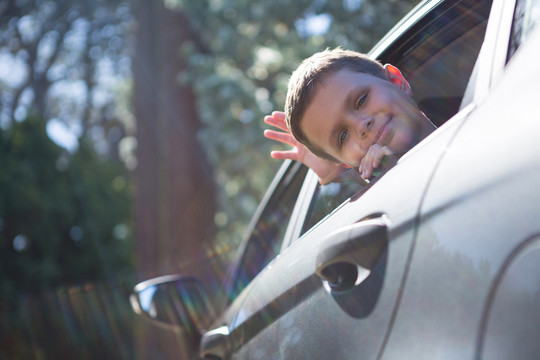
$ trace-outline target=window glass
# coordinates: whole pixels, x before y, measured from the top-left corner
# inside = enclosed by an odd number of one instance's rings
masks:
[[[438,127],[458,111],[484,37],[492,1],[461,1],[452,5],[438,8],[402,37],[378,58],[383,63],[390,63],[397,66],[408,80],[413,90],[413,97],[420,107]],[[303,227],[302,234],[308,230],[350,197],[366,190],[370,186],[356,177],[350,177],[345,182],[318,187]]]
[[[463,96],[484,38],[488,18],[491,5],[491,1],[461,1],[452,7],[441,12],[437,19],[426,26],[417,34],[415,34],[397,54],[392,54],[388,62],[397,66],[408,80],[413,90],[413,97],[419,106],[436,126],[440,126],[459,110]]]
[[[238,264],[237,272],[234,276],[235,282],[232,289],[235,294],[239,294],[259,272],[279,253],[290,218],[308,169],[303,164],[293,162],[272,194],[262,213],[251,232],[247,241],[240,260]]]
[[[302,234],[308,230],[338,207],[353,195],[367,188],[369,184],[363,181],[357,171],[351,168],[341,179],[341,182],[336,182],[325,185],[319,185],[316,190],[305,221],[302,230]]]
[[[537,22],[540,15],[540,1],[536,0],[517,0],[514,15],[507,60],[509,60],[531,32]]]

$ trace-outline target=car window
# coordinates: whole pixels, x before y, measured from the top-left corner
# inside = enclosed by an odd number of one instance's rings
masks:
[[[249,235],[240,251],[241,255],[233,274],[234,283],[231,290],[233,298],[243,290],[249,283],[270,261],[276,257],[280,250],[290,218],[308,169],[300,163],[294,162],[289,165],[277,185],[271,192],[271,196],[263,207],[259,217],[255,216],[254,225],[250,225]]]
[[[313,199],[310,205],[307,216],[302,228],[302,234],[311,228],[320,221],[335,210],[342,204],[351,197],[352,194],[356,194],[364,189],[367,189],[369,184],[363,181],[356,170],[352,169],[345,173],[340,182],[336,182],[325,185],[318,185],[314,193]]]
[[[400,50],[390,55],[388,61],[398,67],[409,81],[413,91],[413,97],[419,106],[436,126],[440,126],[447,120],[458,112],[467,85],[483,41],[491,5],[490,1],[462,1],[447,9],[442,9],[435,20],[425,26],[416,34],[409,39]]]
[[[540,17],[540,2],[536,0],[517,0],[513,20],[510,41],[508,52],[507,61],[509,60],[531,32]]]
[[[390,63],[398,67],[411,84],[414,98],[420,107],[437,126],[441,125],[458,111],[483,40],[492,1],[462,1],[436,9],[416,26],[401,37],[387,51],[378,56],[382,63]],[[368,188],[365,184],[352,177],[346,181],[318,187],[305,220],[302,233],[304,233],[353,195],[357,195]]]

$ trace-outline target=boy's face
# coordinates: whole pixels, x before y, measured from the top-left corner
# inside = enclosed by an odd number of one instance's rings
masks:
[[[376,143],[388,147],[395,153],[401,153],[407,151],[419,141],[423,129],[429,121],[420,111],[410,96],[410,88],[397,69],[393,72],[386,71],[387,80],[369,74],[355,72],[345,69],[326,76],[321,84],[316,88],[314,96],[301,119],[300,126],[308,140],[344,164],[357,168],[370,146]]]

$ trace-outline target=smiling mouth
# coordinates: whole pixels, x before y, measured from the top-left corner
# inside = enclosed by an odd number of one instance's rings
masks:
[[[382,137],[383,141],[388,132],[388,126],[392,120],[393,118],[390,116],[388,120],[380,127],[374,139],[373,145],[374,144],[378,144],[384,146],[384,144],[380,144],[379,142],[381,139]]]

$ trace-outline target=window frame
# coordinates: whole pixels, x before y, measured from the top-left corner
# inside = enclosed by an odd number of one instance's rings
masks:
[[[413,12],[399,23],[369,52],[369,56],[379,59],[390,59],[398,57],[399,53],[407,53],[412,40],[418,37],[435,22],[440,21],[441,17],[464,0],[457,2],[432,0],[434,1],[425,1],[418,5],[416,12]],[[352,198],[357,198],[371,186],[363,187],[359,187],[358,191],[352,193],[348,199],[344,201],[309,229],[304,229],[308,214],[313,204],[314,196],[317,192],[319,185],[317,176],[310,170],[308,173],[304,187],[301,191],[299,196],[300,200],[293,211],[286,238],[282,246],[282,252],[294,242],[307,234],[321,223],[338,209],[348,202]],[[467,89],[464,89],[462,100],[465,98]],[[474,75],[474,69],[469,76],[469,81]],[[456,114],[462,111],[460,108]],[[478,54],[478,60],[481,54]]]
[[[511,33],[511,26],[513,21],[514,11],[516,3],[515,0],[493,0],[491,11],[488,22],[483,46],[478,57],[473,74],[474,78],[470,83],[473,84],[470,89],[466,90],[472,94],[471,102],[478,104],[482,102],[489,94],[491,90],[498,82],[504,73],[509,45],[509,40]]]
[[[468,9],[467,3],[473,2],[468,0],[437,2],[437,4],[429,7],[429,11],[414,23],[409,30],[405,30],[397,39],[406,39],[400,41],[396,40],[396,44],[390,44],[387,49],[377,49],[371,52],[377,55],[377,59],[384,63],[387,62],[395,65],[403,71],[406,78],[410,81],[413,81],[407,77],[406,69],[401,69],[399,63],[410,51],[416,47],[419,39],[424,39],[423,32],[427,30],[439,29],[439,26],[433,26],[450,16],[454,19],[457,19],[455,11],[461,6]],[[433,121],[437,126],[441,126],[453,116],[459,113],[464,107],[464,106],[472,101],[469,94],[472,79],[477,76],[475,66],[476,63],[481,56],[481,52],[484,46],[482,42],[479,49],[480,51],[477,56],[471,72],[461,95],[460,105],[455,106],[456,112],[451,116],[441,121],[436,120],[438,116],[434,116]],[[491,6],[491,10],[488,16],[488,22],[484,34],[484,42],[487,32],[494,4],[498,0],[493,0]],[[470,15],[463,17],[460,16],[460,21],[470,22],[475,18]],[[467,31],[454,40],[458,40],[469,31]],[[415,97],[415,101],[420,104],[419,99]],[[452,45],[456,43],[452,40]],[[415,93],[413,85],[413,94]]]
[[[229,298],[224,305],[230,304],[240,295],[242,291],[237,291],[240,273],[248,247],[253,238],[254,231],[272,205],[279,203],[279,199],[276,199],[277,190],[287,182],[286,186],[292,183],[294,178],[300,175],[305,171],[298,195],[294,202],[293,209],[286,225],[283,238],[274,240],[282,245],[276,244],[278,255],[281,251],[284,243],[289,243],[288,237],[291,236],[289,229],[294,212],[301,198],[302,192],[305,186],[306,179],[309,175],[309,171],[303,164],[289,160],[285,160],[282,164],[267,190],[248,226],[245,237],[237,248],[236,255],[227,272],[224,283],[224,287]],[[266,264],[258,270],[251,279],[244,284],[243,289],[247,287],[266,266]]]
[[[308,213],[314,198],[317,189],[319,185],[319,180],[317,175],[310,169],[309,169],[306,176],[298,197],[297,202],[293,210],[282,245],[280,253],[282,252],[303,235],[302,230]]]

